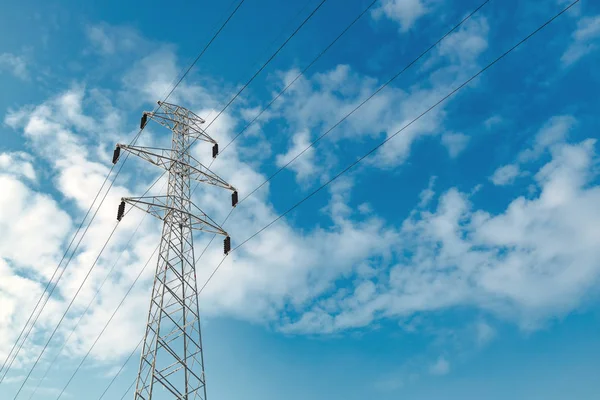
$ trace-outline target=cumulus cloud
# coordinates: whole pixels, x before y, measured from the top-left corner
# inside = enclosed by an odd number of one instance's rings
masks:
[[[0,215],[0,229],[2,233],[2,241],[0,241],[0,333],[0,358],[5,359],[18,333],[16,329],[24,324],[28,314],[22,311],[31,309],[41,294],[44,280],[50,277],[58,260],[58,253],[56,249],[60,247],[71,228],[71,219],[50,196],[35,192],[15,176],[0,172],[0,206],[3,211]],[[47,308],[51,312],[57,310],[58,302],[51,300]],[[30,356],[30,352],[25,351],[25,360]],[[32,346],[28,350],[34,351],[38,347]],[[17,365],[21,364],[19,358]]]
[[[484,125],[486,129],[490,130],[495,127],[503,123],[504,122],[504,118],[499,115],[495,115],[490,117],[484,121]]]
[[[298,229],[292,220],[284,219],[229,256],[202,294],[202,313],[276,324],[282,331],[298,333],[331,333],[368,326],[377,320],[399,318],[460,305],[477,307],[527,326],[575,309],[598,277],[598,187],[591,185],[590,167],[596,160],[593,141],[567,144],[564,135],[546,133],[539,144],[553,158],[531,176],[541,193],[533,199],[517,198],[502,212],[493,214],[472,204],[469,195],[454,188],[435,195],[432,179],[420,205],[399,225],[391,224],[363,205],[360,217],[350,205],[353,181],[349,178],[332,185],[323,213],[324,223]],[[46,164],[61,201],[31,191],[18,175],[6,174],[6,184],[23,194],[13,207],[20,219],[37,210],[32,219],[47,216],[44,207],[64,217],[64,227],[57,223],[54,242],[64,241],[74,219],[86,211],[108,170],[108,156],[91,151],[102,139],[89,133],[104,120],[110,107],[84,107],[86,103],[96,104],[90,90],[76,86],[37,105],[10,112],[5,121],[24,136],[37,160]],[[375,138],[388,135],[416,114],[419,105],[437,102],[440,94],[476,65],[477,56],[487,48],[487,23],[480,19],[458,31],[459,56],[442,49],[433,57],[444,66],[428,81],[409,90],[390,88],[369,103],[362,118],[352,120],[338,137],[346,139]],[[298,133],[285,157],[309,139],[307,133],[337,120],[377,87],[377,80],[359,74],[342,64],[333,69],[298,81],[288,100],[275,111],[288,121],[292,133]],[[122,263],[80,324],[67,351],[70,356],[84,355],[158,241],[159,223],[146,221],[139,236],[124,250]],[[60,294],[52,303],[54,308],[42,320],[42,328],[50,327],[75,291],[115,223],[115,209],[120,197],[141,194],[152,180],[143,171],[148,167],[140,163],[113,188],[60,286]],[[140,309],[147,309],[152,265],[91,356],[106,363],[130,351],[141,337],[145,321]],[[160,48],[133,65],[123,79],[124,91],[120,100],[156,101],[178,70],[177,59],[169,48]],[[26,289],[3,308],[0,345],[7,349],[18,327],[16,304],[30,305],[39,293],[40,280],[23,280],[15,266],[34,262],[8,250],[2,256],[0,291],[8,292],[1,282],[16,282]],[[280,214],[271,201],[274,181],[238,206],[226,227],[236,245]],[[131,213],[120,224],[115,244],[108,248],[59,334],[66,334],[101,282],[137,224],[141,213]],[[238,188],[242,197],[265,179],[258,166],[244,161],[237,141],[214,162],[213,170]],[[417,137],[442,134],[443,109],[382,150],[382,167],[396,166],[408,156],[411,144]],[[209,120],[221,99],[203,84],[183,84],[173,97]],[[193,199],[219,223],[231,209],[227,196],[211,187],[201,187]],[[208,131],[218,141],[228,143],[240,122],[233,111],[222,115]],[[202,284],[222,258],[222,246],[214,246],[203,257],[197,280]],[[191,151],[202,163],[210,159],[210,150],[198,145]],[[312,167],[322,165],[319,158],[298,173],[314,173]],[[199,249],[208,243],[208,236],[195,237]],[[160,141],[167,133],[156,128],[153,140]],[[59,243],[53,243],[54,253],[46,255],[55,262]],[[21,234],[10,219],[5,228]],[[458,154],[456,137],[447,144]],[[103,43],[103,51],[114,51],[109,43]],[[345,288],[336,286],[341,279],[348,283]],[[541,154],[534,146],[531,157]],[[482,327],[482,341],[488,335]]]
[[[354,269],[355,265],[374,256],[384,257],[396,239],[393,229],[387,228],[382,220],[374,216],[356,222],[347,214],[343,196],[337,195],[327,209],[334,223],[328,230],[318,227],[300,233],[291,225],[283,221],[229,257],[203,294],[203,306],[211,315],[226,315],[263,322],[277,320],[281,309],[288,305],[300,309],[315,296],[327,289],[338,276]],[[24,135],[37,161],[49,165],[48,172],[60,196],[69,202],[66,210],[79,217],[89,207],[108,170],[106,157],[91,151],[102,138],[88,134],[101,121],[107,108],[94,106],[96,100],[86,88],[74,87],[39,104],[12,111],[4,118],[7,124]],[[87,351],[137,272],[158,241],[158,223],[146,221],[135,240],[127,248],[122,258],[122,264],[110,278],[75,331],[66,353],[71,356],[80,356]],[[50,315],[46,310],[40,320],[41,327],[50,327],[62,313],[82,281],[115,223],[115,209],[120,197],[135,194],[124,186],[127,181],[142,192],[151,182],[140,178],[148,175],[136,174],[136,182],[129,180],[114,186],[59,285],[55,311]],[[148,283],[153,270],[151,266],[93,352],[93,359],[109,362],[131,350],[141,336],[145,322],[140,309],[146,309],[149,301]],[[141,216],[133,212],[122,221],[114,238],[96,267],[64,322],[58,336],[64,338],[75,325],[80,313],[92,297],[119,254]],[[255,232],[257,226],[264,226],[278,215],[269,202],[269,185],[236,208],[235,224],[227,228],[235,243]],[[215,163],[214,168],[222,177],[236,185],[242,194],[247,193],[266,178],[252,166],[240,161],[235,142]],[[231,209],[225,193],[202,187],[194,196],[202,208],[219,222]],[[226,112],[210,127],[210,135],[225,143],[232,138],[237,121]],[[222,256],[222,246],[211,247],[204,257],[202,265],[216,265]],[[199,145],[191,151],[203,162],[210,158],[210,150]],[[211,110],[198,99],[189,105],[201,115],[209,115]],[[2,336],[15,337],[15,332],[22,324],[3,326]],[[53,247],[55,258],[47,265],[53,269],[61,247],[59,243],[47,242]],[[202,88],[192,85],[182,85],[182,94],[196,92]],[[203,283],[211,271],[206,267],[198,273],[199,284]],[[326,269],[321,268],[322,260],[331,256],[336,260]],[[198,247],[205,246],[209,237],[198,236]],[[29,305],[36,297],[31,290],[27,295]],[[151,168],[141,163],[134,171]],[[94,114],[89,114],[84,104],[90,104]],[[16,310],[12,311],[6,318],[14,318]],[[141,69],[152,65],[135,65]],[[61,240],[66,240],[64,231]]]
[[[9,174],[26,178],[31,181],[36,181],[36,173],[32,164],[33,158],[31,155],[24,152],[9,152],[7,153],[0,153],[0,171],[5,174]]]
[[[28,160],[45,166],[47,177],[64,201],[60,204],[48,195],[33,192],[15,177],[2,176],[3,186],[12,189],[1,194],[10,198],[2,199],[4,209],[11,210],[1,221],[4,235],[0,255],[14,267],[8,270],[6,279],[16,279],[19,275],[15,267],[27,272],[26,276],[32,285],[42,286],[57,268],[63,252],[73,233],[71,218],[79,221],[92,202],[109,170],[90,149],[102,138],[88,134],[102,126],[103,115],[87,116],[83,106],[87,92],[78,86],[57,95],[36,106],[27,106],[9,113],[4,120],[7,124],[23,134],[34,156]],[[98,212],[93,224],[86,228],[87,232],[76,253],[67,254],[67,260],[73,257],[67,268],[64,262],[58,270],[61,280],[49,304],[40,317],[36,330],[44,333],[57,322],[81,284],[116,222],[114,211],[120,197],[130,194],[123,186],[115,185]],[[107,312],[118,303],[118,294],[123,294],[129,284],[128,279],[151,252],[152,245],[147,239],[156,238],[159,224],[145,223],[144,235],[131,242],[122,260],[121,266],[92,305],[89,316],[94,316],[92,325],[84,318],[66,351],[72,355],[79,355],[86,351],[105,321]],[[55,339],[64,339],[93,295],[137,223],[134,219],[123,222],[71,309]],[[100,358],[120,356],[137,344],[134,337],[141,334],[141,328],[130,322],[132,313],[122,321],[121,329],[128,329],[129,325],[134,333],[131,341],[116,338],[120,330],[108,330],[106,337],[120,345],[108,344],[94,355]],[[41,289],[24,292],[21,301],[26,312],[19,312],[13,307],[10,317],[12,324],[1,327],[2,335],[14,339],[40,294]],[[27,360],[41,342],[41,338],[34,334],[18,359],[18,363]],[[80,232],[74,243],[79,243]],[[135,304],[135,291],[131,303]],[[5,346],[0,352],[8,351]]]
[[[533,198],[517,197],[503,211],[495,214],[474,207],[466,193],[451,189],[440,195],[436,211],[416,211],[403,223],[400,235],[402,246],[396,251],[404,256],[372,286],[370,299],[352,292],[344,293],[326,308],[321,301],[288,326],[287,330],[331,332],[366,326],[376,319],[404,317],[460,305],[480,308],[503,318],[516,322],[524,329],[533,329],[553,317],[563,315],[579,307],[600,276],[600,269],[596,261],[600,255],[598,223],[600,214],[596,205],[600,199],[600,187],[592,185],[594,166],[598,161],[595,151],[595,141],[591,139],[573,144],[563,143],[554,145],[550,150],[552,158],[532,175],[533,182],[539,189],[539,195]],[[349,315],[359,316],[352,325],[347,323]]]
[[[420,114],[461,83],[478,67],[478,58],[487,48],[488,24],[485,17],[479,16],[472,19],[451,35],[432,53],[426,63],[426,70],[434,69],[426,78],[405,89],[392,84],[373,97],[340,124],[336,124],[369,97],[382,83],[378,79],[360,74],[347,65],[339,65],[327,71],[299,78],[276,105],[277,110],[293,132],[309,131],[316,137],[337,126],[320,144],[320,150],[315,152],[313,168],[325,175],[337,156],[322,145],[326,141],[339,142],[374,139],[380,140],[382,135],[389,137],[405,127]],[[467,144],[469,138],[462,133],[446,132],[443,125],[446,113],[443,104],[409,126],[380,149],[370,162],[378,167],[391,168],[403,164],[409,157],[413,144],[421,138],[438,136],[451,157],[457,157]],[[281,87],[285,86],[298,74],[297,69],[281,73]],[[293,140],[301,140],[302,136]]]

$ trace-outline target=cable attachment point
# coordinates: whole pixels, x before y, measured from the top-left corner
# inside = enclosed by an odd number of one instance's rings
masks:
[[[228,235],[224,240],[224,254],[227,255],[228,255],[231,250],[231,239]]]
[[[120,222],[122,219],[124,214],[125,208],[125,201],[122,200],[118,208],[117,219]]]
[[[216,143],[215,143],[212,149],[212,157],[215,158],[216,158],[219,152],[218,144]]]
[[[118,143],[114,151],[112,161],[113,164],[116,164],[120,156],[121,149]]]
[[[238,192],[236,191],[235,190],[232,194],[232,207],[235,207],[238,203]]]

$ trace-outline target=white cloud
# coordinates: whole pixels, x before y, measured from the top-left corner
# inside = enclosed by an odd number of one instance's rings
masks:
[[[554,116],[548,120],[536,134],[532,147],[522,150],[517,156],[517,161],[511,164],[505,165],[496,169],[490,179],[494,184],[500,186],[512,184],[516,178],[528,174],[522,170],[520,165],[536,160],[555,145],[564,143],[568,136],[569,132],[576,124],[576,120],[571,115]]]
[[[486,345],[492,341],[496,337],[496,332],[493,327],[484,321],[480,321],[475,324],[476,337],[476,341],[477,345],[481,347]]]
[[[111,111],[105,107],[91,107],[100,114],[93,117],[85,113],[86,91],[79,86],[60,94],[37,106],[24,108],[9,113],[4,120],[8,125],[23,133],[38,163],[47,165],[46,174],[60,195],[69,202],[60,205],[48,196],[31,192],[19,181],[4,174],[2,186],[9,189],[10,197],[2,200],[4,210],[11,210],[0,223],[4,238],[0,245],[0,256],[22,271],[28,271],[32,285],[42,285],[35,279],[42,275],[47,280],[54,271],[72,233],[71,221],[65,209],[79,221],[92,202],[108,171],[107,165],[97,161],[95,152],[88,151],[106,139],[101,135],[88,135],[103,126],[103,111]],[[83,280],[116,222],[115,209],[120,197],[130,195],[126,189],[116,184],[100,210],[68,267],[59,271],[62,278],[54,297],[41,315],[36,331],[44,332],[56,323]],[[142,228],[143,235],[131,242],[116,273],[93,303],[90,311],[91,321],[86,317],[76,331],[67,349],[68,355],[79,356],[86,351],[108,318],[107,313],[113,309],[131,281],[129,277],[137,272],[140,265],[151,252],[157,235],[158,223],[148,220]],[[74,326],[79,314],[88,303],[127,239],[137,224],[136,218],[132,217],[122,221],[119,228],[74,304],[57,335],[62,340]],[[132,311],[124,313],[119,329],[109,329],[105,336],[109,343],[101,341],[93,356],[100,359],[113,358],[126,353],[135,345],[143,327],[143,318]],[[15,339],[25,320],[31,310],[40,293],[40,289],[27,291],[19,301],[26,312],[18,313],[13,307],[9,317],[14,323],[0,327],[0,336]],[[34,335],[17,361],[20,366],[36,352],[42,336]],[[143,298],[146,305],[146,292],[142,290],[133,294],[128,304],[142,305],[136,300]],[[17,279],[17,270],[8,270],[5,279]],[[0,349],[0,353],[5,352],[11,343],[7,340]],[[138,176],[138,185],[150,185]],[[148,277],[146,273],[141,283],[142,288]]]
[[[203,305],[208,313],[233,316],[256,321],[278,320],[282,308],[287,305],[300,309],[315,296],[328,289],[339,274],[348,273],[364,260],[373,256],[384,257],[396,239],[394,231],[385,227],[383,221],[373,216],[358,222],[352,220],[344,203],[343,186],[338,186],[325,213],[335,222],[328,230],[317,227],[301,233],[283,221],[229,257],[203,294]],[[92,151],[103,138],[89,133],[112,107],[96,107],[97,98],[90,96],[93,90],[75,87],[49,99],[41,104],[10,112],[5,119],[6,124],[23,134],[39,162],[48,164],[48,173],[61,196],[70,202],[66,206],[70,213],[78,216],[88,208],[107,171],[106,154],[100,157]],[[115,307],[142,263],[157,243],[158,223],[147,222],[123,257],[123,264],[105,286],[76,331],[66,351],[69,356],[81,356],[89,347]],[[130,195],[122,180],[128,175],[122,175],[111,192],[59,285],[60,299],[52,313],[44,312],[39,326],[47,328],[59,317],[82,280],[115,223],[115,209],[120,197]],[[152,266],[92,353],[94,359],[109,362],[131,350],[142,335],[145,320],[139,310],[147,307],[149,294],[147,285]],[[117,234],[96,267],[59,332],[59,336],[64,337],[74,325],[78,314],[89,301],[132,231],[141,213],[133,212],[122,221]],[[269,184],[263,189],[236,209],[232,226],[227,228],[235,244],[278,215],[268,200]],[[265,179],[254,167],[240,161],[235,143],[221,155],[213,167],[222,177],[236,185],[242,196]],[[221,220],[230,210],[227,193],[202,187],[196,197],[202,208],[216,220]],[[237,121],[225,112],[210,129],[210,134],[222,143],[228,142],[233,136]],[[153,82],[153,74],[163,77],[164,70],[154,71],[151,63],[134,65],[136,72]],[[204,257],[202,265],[215,266],[222,256],[222,246],[214,246]],[[204,90],[199,86],[183,84],[178,93],[179,98]],[[0,336],[13,337],[22,323],[2,327]],[[203,162],[210,158],[210,149],[198,146],[192,150]],[[202,98],[195,98],[191,104],[201,116],[210,114],[210,108],[200,109]],[[141,188],[140,193],[149,185],[149,180],[140,179],[141,173],[133,183]],[[326,269],[321,268],[322,260],[332,255],[336,260]],[[198,272],[200,285],[208,276],[210,270],[205,268]],[[209,239],[199,235],[197,246],[202,247]],[[168,136],[167,131],[156,128],[157,135]],[[62,246],[54,243],[55,258]],[[153,92],[146,86],[141,88],[150,97]],[[32,291],[27,294],[29,302],[36,296]],[[152,168],[138,162],[143,169]],[[55,260],[47,265],[54,269]],[[217,103],[212,97],[208,105]],[[6,318],[14,318],[15,310]]]
[[[377,94],[332,131],[319,145],[319,150],[315,152],[315,165],[320,173],[327,175],[327,168],[334,164],[338,157],[324,144],[332,141],[380,139],[382,135],[391,136],[448,93],[470,75],[478,66],[477,59],[487,47],[488,26],[486,18],[480,16],[472,18],[443,42],[430,56],[426,69],[437,68],[422,81],[415,83],[406,90],[392,84]],[[339,65],[330,70],[299,79],[276,104],[276,109],[294,133],[308,130],[316,137],[327,131],[371,95],[381,84],[377,79],[359,74],[347,65]],[[412,144],[423,136],[440,136],[452,155],[456,156],[464,147],[467,138],[462,134],[452,133],[443,136],[445,113],[444,107],[440,105],[406,129],[380,149],[370,162],[381,168],[391,168],[403,164],[410,155]],[[281,74],[281,87],[286,86],[297,74],[298,70],[291,70]]]
[[[384,0],[381,5],[372,12],[373,18],[378,19],[384,16],[400,24],[400,32],[406,32],[411,29],[418,20],[430,11],[429,6],[425,0]]]
[[[18,78],[25,80],[29,78],[29,74],[27,68],[27,63],[23,57],[19,56],[9,53],[2,53],[0,56],[0,71],[7,70],[11,73]]]
[[[553,159],[534,176],[541,193],[537,199],[515,199],[504,212],[493,215],[470,204],[469,195],[452,189],[440,194],[435,211],[417,209],[399,226],[390,225],[372,212],[358,220],[349,204],[353,180],[344,180],[331,187],[329,203],[323,210],[328,223],[297,230],[290,219],[281,221],[229,256],[202,295],[202,312],[260,322],[275,322],[283,331],[304,333],[335,332],[366,326],[382,318],[398,318],[459,305],[479,307],[525,325],[575,309],[597,276],[597,238],[599,190],[589,184],[588,169],[594,158],[592,141],[568,146],[560,140],[548,145]],[[96,99],[87,98],[89,91],[75,87],[34,107],[27,107],[8,114],[6,122],[25,136],[36,157],[50,166],[49,173],[70,213],[78,216],[87,208],[109,168],[93,150],[102,139],[88,134],[110,108],[94,107]],[[358,75],[345,65],[297,82],[291,101],[277,110],[288,120],[293,132],[307,132],[339,118],[376,86],[376,80]],[[441,74],[408,92],[390,88],[366,107],[365,116],[347,124],[341,138],[379,137],[413,116],[418,105],[438,100],[440,93],[466,73],[456,66],[474,67],[475,52],[484,50],[481,40],[469,40],[462,38],[471,45],[461,47],[462,57],[438,54],[449,65]],[[124,254],[122,266],[97,298],[67,350],[70,356],[81,356],[95,338],[142,263],[157,243],[158,223],[148,222]],[[61,299],[70,299],[115,222],[115,209],[120,197],[131,194],[125,184],[143,188],[150,183],[139,176],[117,182],[60,285],[61,301],[41,320],[41,327],[49,328],[66,305]],[[134,348],[144,328],[144,315],[138,311],[147,307],[152,266],[91,356],[106,363]],[[168,48],[161,48],[134,65],[123,81],[127,91],[120,100],[137,97],[155,101],[178,70],[176,58]],[[236,244],[279,215],[269,200],[270,184],[238,206],[226,228]],[[265,179],[256,166],[241,160],[237,141],[215,161],[214,170],[237,187],[243,196]],[[107,251],[75,305],[79,312],[93,294],[137,222],[140,213],[131,213],[121,223],[117,238]],[[213,112],[220,99],[205,85],[182,84],[173,101],[183,101],[203,116]],[[388,152],[385,166],[394,166],[407,155],[413,140],[421,135],[440,135],[444,112],[440,112],[413,129],[400,147]],[[195,197],[204,210],[219,222],[231,210],[226,193],[202,187]],[[208,132],[223,144],[231,140],[238,122],[231,112],[221,116]],[[15,304],[32,304],[39,282],[23,282],[32,288],[12,300],[1,319],[7,322],[16,318]],[[221,245],[212,247],[203,258],[198,280],[202,284],[222,257]],[[27,197],[59,209],[57,201],[31,194],[23,183],[7,175],[13,186],[25,194],[14,208],[22,214]],[[6,263],[2,282],[21,281],[13,266]],[[484,39],[487,34],[484,23],[476,22],[465,30]],[[13,338],[18,323],[0,326],[0,338]],[[209,148],[197,146],[192,150],[202,162],[210,158]],[[433,180],[423,197],[424,205],[433,202]],[[74,315],[69,315],[61,334],[74,325]],[[209,241],[207,236],[198,236],[196,244],[200,249]],[[335,287],[339,278],[353,282],[346,288]],[[88,101],[99,115],[91,115],[83,105]],[[56,234],[56,241],[65,239],[64,229]],[[156,141],[167,133],[157,129]],[[60,244],[53,244],[53,261]],[[9,339],[0,344],[5,350],[11,343]],[[21,255],[8,253],[10,262]],[[401,110],[389,107],[401,103]]]
[[[285,165],[309,146],[311,142],[310,137],[310,132],[306,129],[295,134],[292,138],[292,144],[285,154],[276,155],[276,163],[279,168]],[[304,181],[313,176],[317,170],[314,164],[314,148],[311,147],[303,153],[301,157],[291,164],[289,168],[297,173],[297,181]]]
[[[501,124],[504,122],[504,118],[498,115],[494,115],[485,120],[484,125],[486,129],[491,130],[492,128]]]
[[[0,206],[3,211],[0,217],[0,226],[3,233],[3,237],[0,243],[0,256],[6,260],[10,260],[18,266],[31,268],[40,273],[47,272],[51,264],[55,263],[56,248],[60,246],[66,234],[70,229],[71,221],[67,214],[61,210],[55,201],[48,196],[33,192],[25,185],[16,178],[6,175],[0,175],[0,185],[2,189],[0,196]]]
[[[561,60],[564,66],[571,66],[585,56],[597,50],[598,46],[596,42],[599,37],[600,39],[600,15],[597,16],[584,17],[578,20],[576,29],[572,34],[572,39],[569,46],[562,55]]]
[[[420,208],[428,206],[435,195],[435,190],[434,192],[433,188],[437,179],[437,177],[435,176],[431,176],[429,180],[428,187],[420,193],[419,198],[419,203],[418,205]]]
[[[32,162],[33,158],[29,154],[22,152],[11,152],[7,153],[0,153],[0,173],[9,174],[19,177],[23,177],[36,182],[36,174]]]
[[[406,97],[398,99],[396,104],[401,104],[396,113],[396,119],[386,127],[386,133],[388,137],[405,127],[419,115],[450,92],[471,74],[478,66],[477,60],[481,53],[487,49],[487,39],[489,28],[486,18],[482,17],[473,17],[457,31],[450,35],[444,40],[426,63],[428,68],[440,64],[439,68],[431,73],[429,80],[421,85],[414,85]],[[444,131],[443,126],[445,115],[444,105],[441,105],[406,128],[379,150],[376,164],[382,167],[394,167],[404,162],[409,155],[411,147],[414,141],[423,136],[434,136]],[[445,144],[448,148],[451,156],[460,152],[466,143],[466,138],[460,134],[452,134],[445,137]]]
[[[466,148],[470,138],[466,135],[461,133],[453,133],[449,132],[442,135],[442,143],[447,149],[451,158],[455,158]]]
[[[558,116],[555,116],[549,119],[536,134],[535,140],[532,148],[524,150],[518,155],[518,159],[521,163],[537,159],[540,155],[552,147],[553,145],[564,142],[567,138],[570,130],[576,125],[576,121],[571,115],[562,115]]]
[[[475,63],[479,57],[488,47],[489,24],[485,17],[477,16],[471,18],[456,31],[450,35],[439,44],[439,54],[461,65],[467,65],[471,63]]]
[[[450,364],[444,357],[440,357],[435,363],[430,366],[429,372],[433,375],[447,375],[450,371]]]
[[[518,164],[510,164],[503,166],[496,169],[490,179],[495,185],[500,186],[509,185],[513,183],[515,179],[519,176],[521,172]]]
[[[136,30],[126,26],[111,26],[107,24],[94,24],[86,27],[86,35],[94,51],[106,56],[111,56],[116,53],[133,51],[142,46],[145,42],[139,35]]]
[[[27,319],[29,310],[33,308],[42,291],[43,284],[37,280],[41,277],[48,279],[51,275],[58,260],[57,248],[60,247],[71,228],[71,221],[68,215],[60,209],[57,203],[48,196],[33,191],[14,176],[0,173],[0,207],[3,211],[0,215],[0,230],[2,234],[0,246],[0,358],[4,360],[17,336],[18,331]],[[38,347],[30,346],[25,349],[23,357],[27,359]],[[52,299],[48,304],[48,313],[56,312],[57,302]],[[22,358],[17,361],[17,365],[21,365]]]
[[[303,332],[330,332],[363,327],[381,318],[401,318],[459,305],[478,308],[519,324],[524,329],[533,329],[551,318],[567,314],[581,305],[589,292],[600,279],[600,249],[598,245],[600,220],[600,187],[592,185],[593,167],[599,161],[594,152],[595,140],[587,140],[576,144],[557,143],[549,149],[553,158],[533,175],[534,183],[539,189],[539,195],[529,199],[518,197],[501,212],[495,215],[474,207],[467,194],[451,189],[441,194],[436,211],[414,211],[402,226],[397,254],[407,255],[375,282],[374,296],[365,302],[360,302],[355,293],[346,293],[325,311],[324,302],[319,302],[296,321],[292,321],[287,329]],[[354,325],[347,323],[347,315],[361,316],[354,319]]]

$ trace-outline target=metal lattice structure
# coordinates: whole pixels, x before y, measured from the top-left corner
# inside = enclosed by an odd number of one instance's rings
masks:
[[[206,389],[193,240],[193,231],[198,230],[225,235],[225,252],[229,252],[230,240],[226,232],[191,202],[191,180],[207,183],[233,191],[232,198],[234,207],[237,200],[237,193],[234,188],[196,160],[190,154],[190,146],[197,140],[213,143],[213,158],[218,152],[217,144],[201,127],[205,120],[185,108],[171,104],[159,102],[159,111],[142,114],[141,129],[151,119],[170,129],[172,133],[171,149],[148,148],[118,144],[113,159],[116,164],[122,149],[168,171],[168,188],[166,196],[123,198],[119,207],[117,219],[123,218],[126,202],[162,220],[163,224],[159,253],[135,393],[135,400],[166,399],[206,399]]]

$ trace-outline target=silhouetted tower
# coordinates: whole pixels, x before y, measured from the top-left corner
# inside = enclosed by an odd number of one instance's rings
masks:
[[[191,202],[191,180],[211,184],[232,191],[232,206],[238,202],[236,190],[190,155],[190,147],[197,140],[213,143],[213,158],[218,155],[218,144],[200,127],[205,121],[188,109],[160,101],[157,112],[144,112],[140,128],[144,128],[149,118],[173,131],[171,149],[153,148],[118,144],[113,157],[113,164],[118,161],[121,151],[127,151],[168,171],[168,190],[165,196],[123,198],[119,207],[117,220],[123,219],[126,202],[162,220],[163,225],[157,265],[152,292],[135,393],[135,400],[182,399],[206,399],[206,390],[198,299],[197,279],[194,258],[193,231],[198,230],[225,235],[225,254],[230,251],[230,239],[226,232]]]

